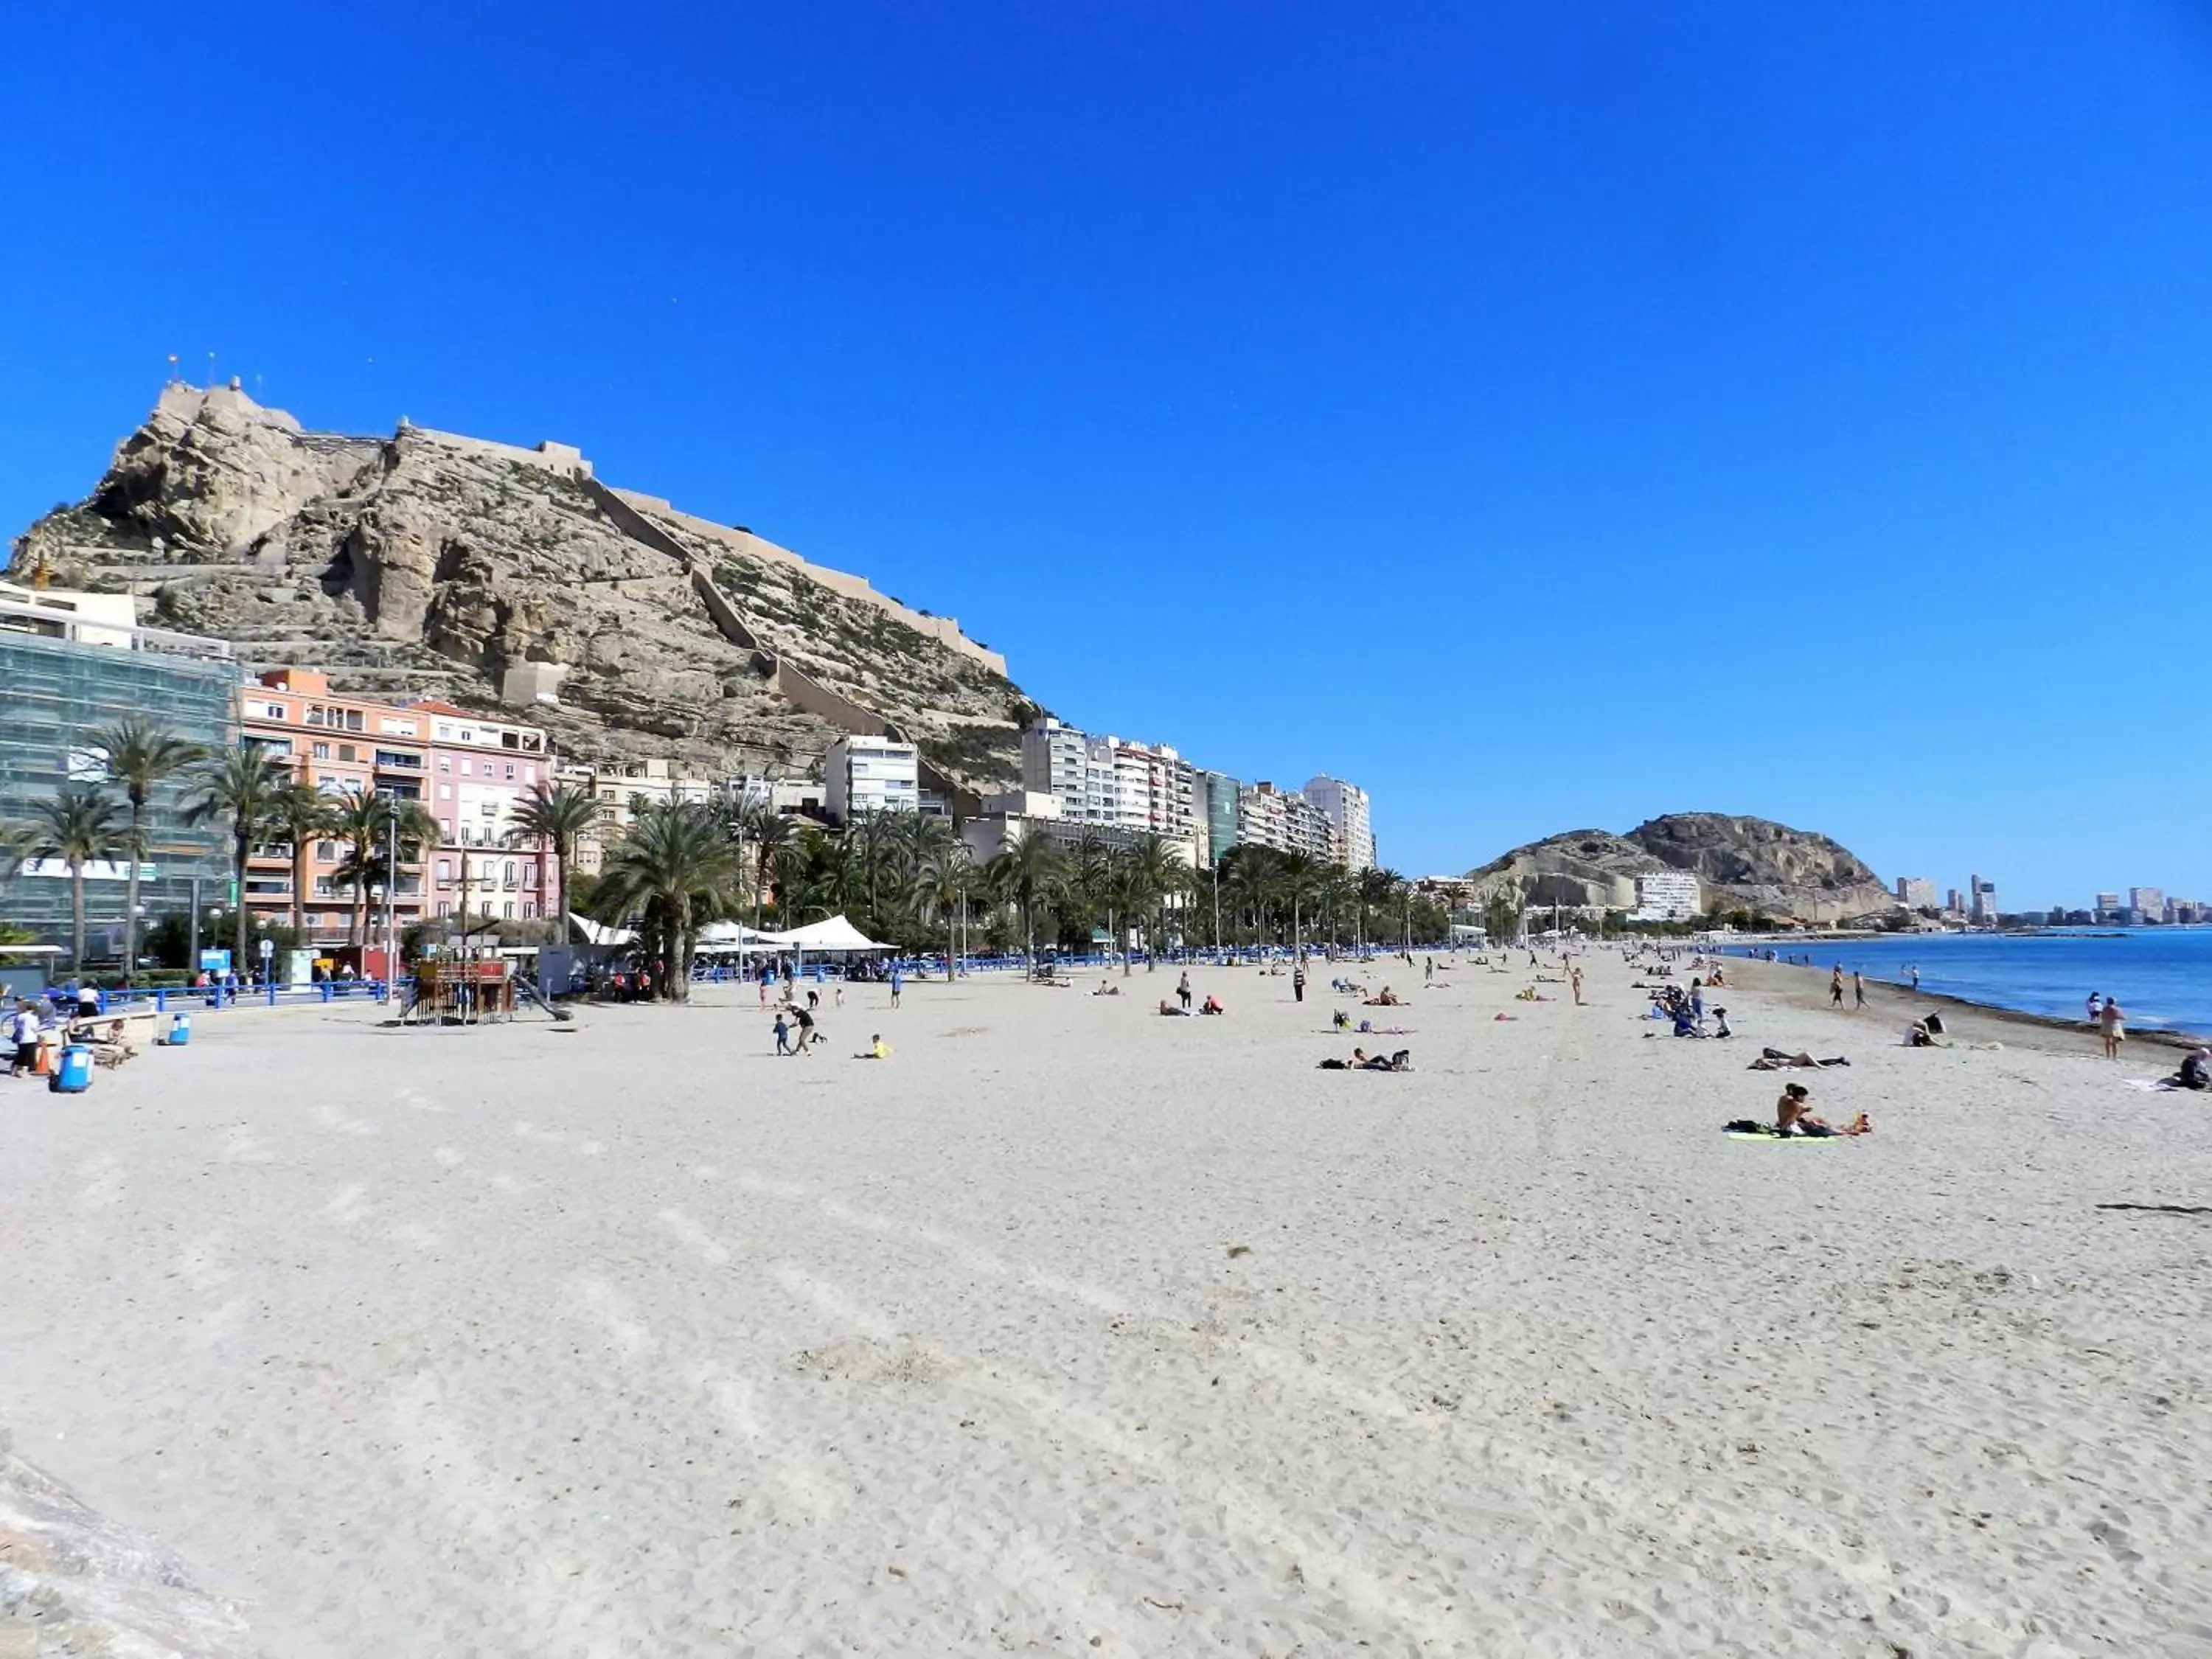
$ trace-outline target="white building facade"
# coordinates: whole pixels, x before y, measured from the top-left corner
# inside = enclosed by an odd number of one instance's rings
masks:
[[[1322,774],[1308,781],[1301,793],[1330,822],[1337,861],[1350,871],[1361,872],[1376,867],[1376,840],[1373,833],[1370,798],[1364,790],[1355,785]]]
[[[823,809],[833,820],[844,823],[884,811],[915,812],[920,811],[919,753],[915,744],[881,737],[842,736],[831,743],[824,757]]]
[[[1634,881],[1638,905],[1629,919],[1638,921],[1687,921],[1700,912],[1701,890],[1698,877],[1691,872],[1665,871],[1636,875]]]

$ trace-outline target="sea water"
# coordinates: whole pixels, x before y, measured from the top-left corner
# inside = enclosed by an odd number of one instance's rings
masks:
[[[1869,979],[1910,983],[1911,967],[1918,966],[1923,989],[2026,1012],[2087,1021],[2087,1000],[2094,992],[2118,999],[2129,1024],[2212,1034],[2212,927],[2195,927],[2011,934],[1907,935],[1774,945],[1781,960],[1809,958],[1823,975],[1839,963],[1847,977],[1856,970]],[[1764,955],[1763,949],[1735,949],[1730,953]]]

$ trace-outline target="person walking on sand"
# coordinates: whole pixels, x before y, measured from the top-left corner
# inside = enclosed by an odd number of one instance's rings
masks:
[[[1852,984],[1855,1000],[1855,1009],[1863,1009],[1867,1005],[1867,1001],[1864,985],[1862,975],[1858,970],[1854,970],[1852,977]]]
[[[1832,1007],[1840,1008],[1843,1005],[1844,987],[1840,964],[1837,964],[1832,968],[1830,990]]]
[[[1574,1002],[1577,1006],[1584,1006],[1584,983],[1583,972],[1578,965],[1571,969],[1570,976]]]
[[[1911,984],[1912,992],[1917,994],[1920,991],[1921,977],[1920,970],[1916,964],[1910,968]]]
[[[787,1056],[793,1052],[790,1039],[790,1027],[783,1012],[780,1010],[775,1018],[773,1030],[776,1043],[776,1054],[780,1056]]]
[[[895,964],[890,970],[890,1007],[895,1010],[900,1007],[902,991],[902,969]]]
[[[1295,1003],[1302,1003],[1306,985],[1306,975],[1302,965],[1295,969],[1292,977],[1292,985]]]
[[[1188,972],[1184,971],[1180,977],[1176,990],[1176,994],[1182,1006],[1187,1010],[1191,1006],[1193,995]]]
[[[2099,1020],[2105,1057],[2114,1061],[2119,1058],[2120,1044],[2125,1041],[2123,1011],[2116,998],[2106,998]]]

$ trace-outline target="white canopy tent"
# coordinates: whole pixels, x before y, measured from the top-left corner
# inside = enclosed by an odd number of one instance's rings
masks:
[[[869,939],[842,915],[781,934],[769,936],[786,948],[823,954],[842,954],[887,950],[892,947]]]

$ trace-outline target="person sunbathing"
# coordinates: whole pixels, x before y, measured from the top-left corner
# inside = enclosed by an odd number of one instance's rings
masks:
[[[1190,1017],[1190,1010],[1175,1006],[1164,998],[1159,1003],[1158,1011],[1160,1015],[1165,1017]]]
[[[1786,1085],[1777,1103],[1775,1134],[1785,1138],[1796,1133],[1825,1138],[1838,1135],[1857,1135],[1871,1133],[1871,1125],[1863,1111],[1847,1127],[1839,1130],[1812,1113],[1809,1090],[1801,1084]]]
[[[1761,1057],[1751,1063],[1749,1069],[1766,1071],[1783,1069],[1808,1069],[1849,1066],[1848,1058],[1839,1056],[1817,1060],[1804,1050],[1793,1054],[1771,1048],[1762,1048]]]
[[[1364,1006],[1399,1006],[1403,1005],[1387,983],[1379,994],[1373,998],[1366,999]]]

